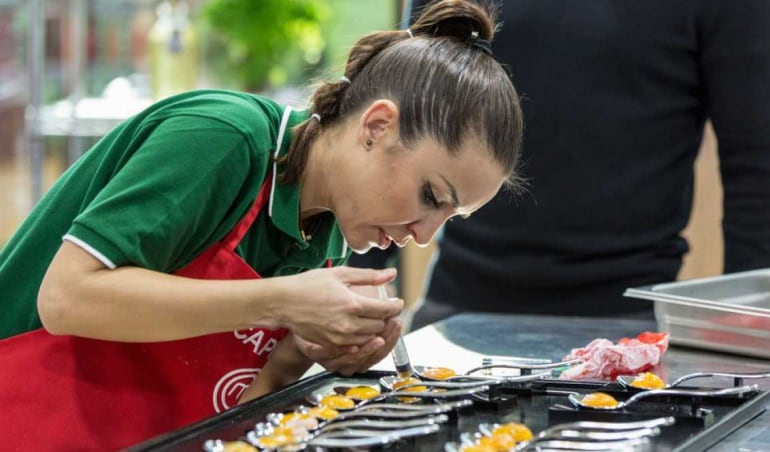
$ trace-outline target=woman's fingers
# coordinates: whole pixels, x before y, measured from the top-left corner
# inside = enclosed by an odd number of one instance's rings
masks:
[[[361,317],[375,319],[385,319],[399,315],[403,309],[404,301],[398,298],[391,298],[384,300],[360,296],[358,299],[361,309]]]
[[[346,376],[349,376],[355,373],[364,371],[380,360],[369,363],[378,351],[382,350],[385,344],[384,338],[376,337],[362,346],[357,352],[343,355],[331,360],[319,363],[327,369],[334,371]],[[382,357],[386,356],[388,352],[385,352]]]
[[[383,335],[370,340],[356,350],[337,348],[326,348],[315,344],[299,347],[309,358],[314,360],[328,370],[347,376],[360,372],[364,372],[387,357],[401,336],[402,326],[401,320],[396,317],[387,320]]]
[[[366,309],[365,305],[361,313],[367,317],[357,316],[353,316],[346,321],[338,320],[332,328],[329,339],[332,345],[340,346],[349,345],[362,345],[374,336],[385,336],[385,329],[388,323],[387,319],[396,317],[401,311],[403,304],[401,300],[386,302],[375,300],[375,306],[371,309]],[[383,309],[377,304],[390,304],[389,308]],[[365,300],[360,302],[364,305],[369,302]]]
[[[295,334],[294,336],[294,340],[299,350],[308,358],[316,362],[328,361],[345,355],[358,353],[360,346],[347,346],[343,347],[325,346],[313,343]]]
[[[356,286],[378,286],[390,283],[395,278],[397,273],[394,268],[390,268],[381,270],[346,267],[339,267],[334,269],[339,276],[341,281],[353,287],[351,287],[358,296],[358,300],[361,306],[361,316],[378,319],[385,319],[398,315],[403,308],[404,303],[403,300],[396,298],[390,298],[383,300],[378,297],[375,290],[369,291],[355,291]]]
[[[350,366],[356,372],[362,372],[367,370],[387,357],[396,344],[401,334],[401,321],[397,318],[393,318],[387,324],[385,334],[381,337],[382,341],[380,346],[376,348],[371,348],[365,349],[365,345],[357,354],[356,359]]]
[[[313,343],[325,346],[363,345],[376,336],[382,336],[386,320],[397,315],[403,310],[404,301],[393,297],[383,301],[369,291],[369,295],[363,295],[366,291],[359,288],[386,284],[397,275],[394,269],[379,270],[338,267],[330,269],[317,269],[287,278],[284,287],[288,288],[294,303],[278,304],[280,323]]]

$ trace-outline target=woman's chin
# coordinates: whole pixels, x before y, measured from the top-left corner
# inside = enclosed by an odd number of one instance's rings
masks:
[[[348,248],[352,251],[357,254],[363,254],[367,253],[371,249],[376,247],[376,244],[369,242],[362,244],[358,244],[348,243]]]

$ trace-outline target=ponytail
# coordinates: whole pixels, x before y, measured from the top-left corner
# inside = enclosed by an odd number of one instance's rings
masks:
[[[335,124],[376,99],[386,98],[395,102],[400,108],[399,131],[402,142],[407,146],[428,135],[446,147],[450,153],[458,152],[463,140],[471,133],[488,147],[494,158],[509,174],[509,187],[516,188],[521,181],[516,172],[520,153],[523,122],[518,96],[505,69],[491,56],[491,43],[495,30],[495,12],[490,5],[485,8],[469,0],[441,0],[426,6],[409,30],[375,32],[362,37],[351,49],[345,67],[343,79],[322,83],[311,96],[311,117],[296,127],[288,154],[282,160],[281,182],[296,182],[304,170],[311,144],[323,128]]]

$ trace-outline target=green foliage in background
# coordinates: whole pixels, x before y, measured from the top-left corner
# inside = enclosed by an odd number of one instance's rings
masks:
[[[297,81],[293,78],[300,75],[305,69],[319,64],[325,47],[322,31],[323,23],[330,13],[326,0],[209,0],[203,4],[201,17],[206,36],[206,58],[220,77],[231,78],[233,83],[243,90],[259,91]]]
[[[324,35],[328,44],[325,53],[325,59],[330,68],[341,74],[351,46],[362,36],[373,31],[383,30],[398,29],[399,13],[399,6],[400,0],[327,0],[333,14],[324,24]]]

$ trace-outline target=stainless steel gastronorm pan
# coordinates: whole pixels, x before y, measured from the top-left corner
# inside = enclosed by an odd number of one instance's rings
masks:
[[[742,354],[770,359],[770,268],[713,277],[645,286],[626,289],[624,296],[652,300],[655,304],[655,312],[659,331],[669,331],[671,343],[725,352]]]

